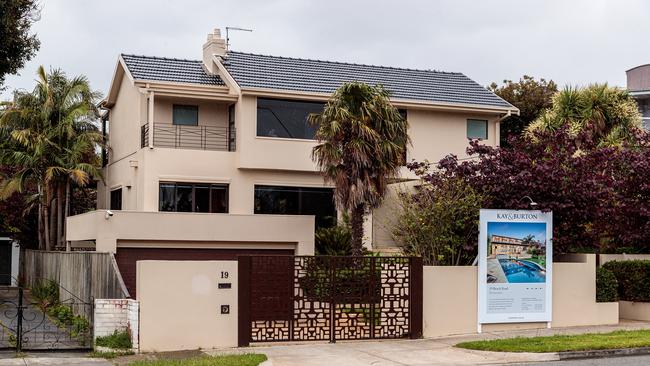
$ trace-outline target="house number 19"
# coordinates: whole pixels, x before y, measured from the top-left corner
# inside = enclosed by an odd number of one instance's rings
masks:
[[[227,279],[229,276],[229,272],[227,271],[221,271],[221,278],[223,279]]]

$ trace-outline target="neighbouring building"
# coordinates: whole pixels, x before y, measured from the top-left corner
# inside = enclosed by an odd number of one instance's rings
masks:
[[[337,213],[332,199],[333,188],[325,183],[310,155],[315,143],[313,126],[306,122],[308,114],[321,111],[332,92],[344,82],[357,81],[383,85],[392,92],[392,103],[407,115],[412,142],[406,160],[437,160],[450,153],[464,156],[468,138],[478,138],[488,145],[498,145],[500,120],[519,110],[461,73],[408,69],[262,55],[229,51],[218,29],[208,35],[200,61],[123,54],[119,56],[111,85],[103,104],[107,112],[102,124],[110,145],[105,153],[104,180],[98,184],[98,210],[69,218],[67,228],[69,241],[93,241],[95,250],[113,252],[125,282],[134,297],[136,261],[144,259],[232,259],[242,253],[313,254],[315,227],[331,224]],[[388,203],[367,217],[368,241],[378,248],[392,247],[389,231],[391,210]],[[414,180],[415,176],[404,168],[397,178],[401,181]]]
[[[650,130],[650,64],[640,65],[626,71],[627,79],[627,87],[633,98],[637,101],[642,118],[643,125],[645,129]]]

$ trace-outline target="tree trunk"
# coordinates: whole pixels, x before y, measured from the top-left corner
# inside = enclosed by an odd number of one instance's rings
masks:
[[[65,195],[65,206],[64,213],[63,236],[63,240],[66,246],[66,251],[70,251],[71,250],[69,241],[67,241],[66,228],[67,230],[67,218],[70,212],[70,197],[71,193],[70,180],[68,179],[66,180]]]
[[[57,242],[57,225],[56,220],[57,216],[56,207],[57,209],[56,202],[57,200],[56,195],[56,191],[53,191],[53,196],[49,203],[49,219],[50,239],[49,244],[50,250],[54,250],[56,246]]]
[[[63,197],[64,191],[63,193],[64,188],[62,184],[59,184],[57,188],[57,215],[56,219],[57,223],[57,231],[56,242],[59,247],[64,245],[63,238],[64,237],[63,230]]]
[[[44,248],[44,241],[43,214],[43,206],[40,202],[38,205],[38,246],[39,250],[43,250]]]
[[[50,219],[50,215],[49,204],[46,200],[46,202],[43,206],[43,216],[44,230],[44,234],[45,250],[47,251],[51,250],[50,233],[50,224],[49,226]]]
[[[361,256],[363,252],[363,233],[364,235],[363,222],[364,218],[365,208],[363,204],[359,204],[352,210],[351,215],[351,252],[352,256]]]

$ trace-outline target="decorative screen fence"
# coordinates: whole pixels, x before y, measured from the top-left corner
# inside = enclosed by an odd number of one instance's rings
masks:
[[[392,338],[420,338],[422,330],[422,263],[420,258],[397,257],[279,256],[248,256],[239,258],[239,317],[239,344],[244,345],[254,342],[325,340],[329,341]]]

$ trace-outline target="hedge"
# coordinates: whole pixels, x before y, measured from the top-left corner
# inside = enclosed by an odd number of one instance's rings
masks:
[[[631,261],[613,261],[605,263],[602,267],[611,271],[614,275],[618,283],[618,296],[620,300],[640,302],[650,302],[650,261],[646,260],[633,260]]]
[[[597,268],[596,275],[596,302],[614,302],[618,301],[618,282],[614,273],[610,270],[601,266],[600,268]]]

